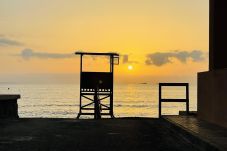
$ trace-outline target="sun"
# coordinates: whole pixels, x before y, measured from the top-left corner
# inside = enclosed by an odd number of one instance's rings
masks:
[[[133,70],[133,66],[132,65],[128,65],[128,70]]]

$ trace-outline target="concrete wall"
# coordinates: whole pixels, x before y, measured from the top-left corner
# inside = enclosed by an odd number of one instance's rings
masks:
[[[227,31],[227,0],[210,0],[210,15],[209,21],[210,19],[209,26],[209,55],[209,68],[210,70],[221,69],[227,68],[227,60],[226,62],[227,55],[226,50],[227,52],[227,45],[226,41]]]
[[[205,72],[198,73],[198,117],[202,119],[213,123],[227,128],[227,69],[219,69],[221,70],[216,70]]]
[[[21,98],[20,97],[20,95],[0,95],[0,119],[3,118],[19,118],[18,113],[18,108],[17,99]]]
[[[226,40],[227,34],[227,0],[210,0],[210,6],[209,37],[209,70],[211,71],[206,72],[198,73],[198,117],[202,119],[219,125],[227,128],[227,60],[226,62],[227,54],[227,44]]]

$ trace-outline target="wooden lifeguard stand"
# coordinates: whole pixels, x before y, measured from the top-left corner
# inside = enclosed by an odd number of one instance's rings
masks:
[[[99,53],[79,52],[74,53],[81,56],[80,57],[80,99],[79,112],[77,118],[78,118],[82,115],[94,115],[94,119],[100,119],[102,115],[108,115],[112,118],[114,118],[113,109],[113,85],[114,69],[114,65],[118,65],[119,63],[119,54],[115,53]],[[84,55],[97,56],[107,56],[109,59],[110,65],[109,63],[110,68],[109,72],[93,72],[83,71],[83,56],[86,56]],[[85,104],[85,100],[90,102]],[[104,99],[108,103],[103,103]]]

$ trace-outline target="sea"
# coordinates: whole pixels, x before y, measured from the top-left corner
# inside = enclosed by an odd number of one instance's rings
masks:
[[[19,94],[22,96],[18,101],[18,108],[19,116],[22,118],[76,118],[79,110],[79,84],[0,84],[0,94]],[[115,84],[114,89],[114,117],[145,117],[158,118],[158,84],[138,83],[140,84]],[[185,103],[162,103],[162,115],[177,115],[181,110],[185,110]],[[163,87],[163,98],[185,98],[185,87]],[[189,89],[190,95],[190,111],[197,111],[197,85],[190,85]],[[93,116],[81,116],[81,118],[93,118]]]

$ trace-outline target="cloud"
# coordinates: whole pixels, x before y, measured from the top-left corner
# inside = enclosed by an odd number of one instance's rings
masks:
[[[128,60],[129,56],[128,55],[124,55],[122,56],[123,58],[122,62],[123,64],[128,63]]]
[[[17,41],[6,38],[3,37],[5,36],[1,35],[0,38],[0,46],[20,46],[23,44]]]
[[[75,54],[73,53],[51,53],[41,52],[35,51],[31,49],[30,49],[26,48],[28,49],[23,49],[19,55],[20,56],[24,59],[36,58],[45,59],[62,59],[75,57]]]
[[[150,65],[161,66],[170,63],[172,63],[172,58],[176,59],[183,63],[187,63],[187,61],[189,58],[193,60],[191,61],[198,62],[203,61],[205,59],[203,55],[204,55],[202,51],[198,50],[194,50],[190,52],[186,51],[182,51],[164,52],[158,52],[150,54],[148,54],[146,59],[145,62],[146,65]]]
[[[135,61],[129,61],[129,55],[122,55],[122,63],[125,64],[129,63],[130,64],[135,64],[139,62]]]

